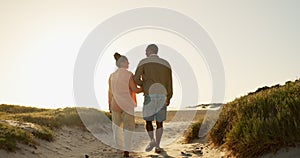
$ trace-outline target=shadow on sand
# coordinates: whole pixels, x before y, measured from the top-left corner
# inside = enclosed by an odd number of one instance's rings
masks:
[[[153,158],[174,158],[176,157],[169,156],[165,150],[161,149],[161,153],[157,154],[151,154],[146,157]]]

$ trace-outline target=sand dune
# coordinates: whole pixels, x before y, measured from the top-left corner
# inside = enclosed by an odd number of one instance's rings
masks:
[[[56,132],[56,137],[54,142],[49,142],[38,139],[39,145],[35,147],[31,147],[26,145],[18,144],[21,149],[13,153],[0,150],[0,157],[7,158],[74,158],[79,157],[77,158],[85,157],[86,154],[92,155],[96,157],[115,157],[119,155],[116,154],[116,150],[104,144],[93,136],[90,132],[72,128],[64,127]],[[97,155],[93,154],[97,151]]]
[[[77,128],[63,127],[55,132],[56,134],[54,142],[49,142],[41,140],[36,140],[40,144],[36,146],[30,146],[22,144],[18,144],[19,149],[15,152],[8,152],[0,149],[0,158],[85,158],[86,154],[90,158],[108,158],[106,157],[118,158],[122,157],[122,153],[118,153],[117,150],[110,146],[107,140],[113,141],[111,134],[111,124],[98,123],[99,125],[89,127],[90,131],[84,131]],[[156,154],[153,152],[143,152],[149,140],[144,128],[143,121],[137,117],[136,121],[137,123],[135,131],[136,131],[133,141],[135,152],[131,152],[131,157],[135,157],[142,158],[146,157],[165,158],[167,157],[174,158],[200,157],[205,158],[226,158],[226,151],[222,149],[217,149],[210,146],[205,142],[198,142],[187,144],[182,143],[182,136],[191,121],[187,121],[187,116],[192,115],[191,111],[186,111],[188,112],[178,113],[176,117],[174,112],[170,112],[168,115],[169,118],[164,125],[164,133],[161,145],[165,151],[160,154]],[[287,151],[285,150],[281,150],[275,155],[271,153],[260,158],[280,158],[287,157],[292,158],[300,156],[300,148],[292,148]],[[196,113],[198,119],[204,112]]]
[[[19,144],[20,149],[15,152],[7,152],[3,150],[0,150],[0,157],[7,158],[13,157],[14,158],[79,158],[84,158],[86,154],[91,158],[122,157],[122,153],[117,153],[117,150],[103,143],[94,136],[90,132],[68,127],[64,127],[57,131],[55,140],[54,142],[50,142],[39,140],[39,145],[35,147],[31,147],[23,144]],[[171,143],[168,139],[172,140],[170,135],[165,135],[163,139],[164,139],[164,144],[170,144],[164,147],[165,151],[160,155],[156,154],[153,152],[137,152],[131,153],[131,157],[167,157],[165,156],[174,157],[179,157],[186,156],[181,153],[182,151],[185,155],[191,157],[199,157],[199,150],[197,154],[197,150],[203,148],[203,155],[206,157],[211,157],[213,153],[216,158],[224,156],[224,152],[213,149],[208,148],[208,145],[196,143],[192,144],[183,144],[176,140]],[[139,126],[139,130],[142,130],[143,127]],[[166,128],[167,132],[171,128]],[[145,139],[145,142],[148,142],[147,139]],[[173,132],[176,133],[176,130]],[[171,126],[174,127],[174,125]],[[191,156],[188,155],[191,154]]]

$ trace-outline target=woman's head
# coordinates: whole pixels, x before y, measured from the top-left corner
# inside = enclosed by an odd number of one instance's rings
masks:
[[[119,68],[128,68],[129,64],[127,57],[119,54],[119,53],[116,52],[114,55],[114,57],[116,61],[116,66]]]

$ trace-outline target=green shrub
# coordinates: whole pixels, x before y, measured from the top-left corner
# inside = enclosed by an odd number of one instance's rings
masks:
[[[183,142],[186,143],[190,143],[194,140],[199,138],[199,132],[202,122],[202,120],[192,123],[188,129],[184,134],[184,138]]]
[[[278,85],[268,88],[263,88],[254,93],[244,96],[224,105],[223,109],[215,126],[210,132],[209,137],[212,142],[217,145],[223,145],[230,150],[237,156],[244,157],[256,157],[265,153],[275,151],[281,148],[300,142],[300,85],[300,81],[296,80],[295,82],[288,82],[283,86],[278,86]]]
[[[49,109],[43,109],[32,107],[21,106],[15,105],[0,104],[0,111],[6,113],[10,113],[14,114],[21,113],[26,113],[39,112],[46,111]]]
[[[37,131],[32,132],[33,135],[38,138],[41,139],[48,141],[52,141],[54,140],[54,136],[55,136],[54,132],[47,127],[42,126],[40,127],[39,127]]]
[[[34,143],[34,138],[37,138],[49,141],[54,141],[54,134],[53,130],[55,130],[62,127],[62,126],[77,127],[81,128],[82,130],[86,130],[82,120],[83,119],[89,123],[98,123],[102,121],[98,118],[104,113],[107,117],[111,119],[111,116],[109,112],[105,112],[94,109],[88,108],[74,108],[52,109],[42,109],[27,107],[1,104],[0,107],[0,149],[4,149],[9,151],[13,151],[17,149],[17,142],[26,144],[30,144]],[[29,130],[24,128],[10,125],[1,120],[11,120],[18,121],[22,123],[34,123],[34,129]],[[78,111],[80,111],[80,115],[79,117]]]
[[[33,138],[34,138],[32,134],[21,129],[10,126],[2,122],[0,122],[0,149],[4,149],[9,151],[13,151],[17,149],[18,149],[17,144],[17,142],[28,144],[30,143],[34,144]]]

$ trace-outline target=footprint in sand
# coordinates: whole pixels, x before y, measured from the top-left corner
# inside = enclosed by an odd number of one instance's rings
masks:
[[[191,157],[193,155],[188,153],[182,152],[181,152],[181,155],[184,157]]]
[[[159,158],[159,155],[149,155],[146,157],[155,158]]]

